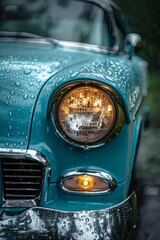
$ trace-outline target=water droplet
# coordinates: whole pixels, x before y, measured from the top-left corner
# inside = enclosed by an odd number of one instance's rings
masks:
[[[8,100],[10,100],[10,96],[9,95],[5,98]]]
[[[9,93],[13,96],[14,95],[14,91],[12,91]]]
[[[29,85],[32,86],[35,84],[32,82],[28,82]]]
[[[89,222],[89,218],[86,218],[85,221],[88,222]]]
[[[35,239],[35,235],[32,234],[31,239],[35,240],[33,239]]]
[[[71,78],[73,78],[79,75],[81,73],[79,72],[75,72],[71,74]]]
[[[46,72],[49,74],[53,73],[52,72],[52,70],[50,69]]]
[[[11,125],[9,126],[9,130],[12,130],[13,129]]]
[[[23,98],[26,100],[28,97],[28,95],[26,94],[24,94]]]
[[[28,75],[29,73],[30,75],[31,71],[30,69],[26,69],[25,68],[24,73]]]
[[[21,83],[17,82],[14,84],[18,87],[21,85],[19,84]]]
[[[13,116],[12,112],[9,112],[9,117],[12,117]]]
[[[0,75],[1,78],[5,76],[4,75],[2,72]]]
[[[14,224],[13,223],[13,220],[9,220],[8,223],[10,225]]]

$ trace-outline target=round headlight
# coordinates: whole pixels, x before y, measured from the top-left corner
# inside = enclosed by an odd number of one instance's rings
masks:
[[[106,92],[99,88],[94,86],[79,86],[72,89],[65,94],[61,100],[59,104],[58,111],[58,120],[61,130],[67,137],[73,140],[82,144],[91,144],[98,141],[106,136],[112,129],[114,125],[116,116],[116,112],[114,103],[110,96]]]

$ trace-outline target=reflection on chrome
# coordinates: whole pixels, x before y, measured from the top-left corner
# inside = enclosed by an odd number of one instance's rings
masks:
[[[7,211],[1,211],[1,218],[0,222],[1,226],[0,237],[2,239],[8,239],[13,236],[17,239],[21,240],[36,239],[65,240],[97,240],[101,239],[106,240],[130,240],[135,239],[136,229],[136,220],[137,216],[136,209],[136,196],[134,192],[130,197],[120,204],[110,208],[92,211],[61,211],[53,209],[43,208],[39,207],[35,207],[31,208],[17,216],[17,212],[8,215]]]
[[[39,201],[40,201],[43,184],[44,184],[43,179],[48,179],[50,175],[50,167],[48,162],[46,158],[40,153],[36,151],[32,150],[10,149],[0,148],[1,171],[2,179],[2,207],[15,207],[19,208],[36,206]],[[36,174],[36,178],[34,175],[37,171],[38,167],[39,175]],[[18,170],[14,167],[18,165]],[[10,171],[10,168],[13,169],[13,172]],[[35,183],[36,181],[36,187],[33,187]],[[27,169],[27,172],[22,170]],[[30,179],[29,182],[25,179]],[[39,176],[39,181],[37,177],[37,176]],[[10,179],[12,176],[12,182]]]

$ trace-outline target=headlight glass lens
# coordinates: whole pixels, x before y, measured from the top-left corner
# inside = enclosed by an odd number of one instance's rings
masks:
[[[70,90],[69,92],[65,94],[61,101],[59,105],[58,116],[60,126],[63,131],[68,137],[77,142],[87,144],[92,143],[101,139],[109,133],[114,125],[116,112],[115,110],[115,106],[112,100],[108,94],[104,91],[96,87],[92,86],[80,86]]]

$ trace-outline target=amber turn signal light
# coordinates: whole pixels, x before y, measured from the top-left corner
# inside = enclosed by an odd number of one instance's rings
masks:
[[[65,191],[75,193],[103,193],[108,192],[114,188],[116,187],[116,181],[108,174],[106,174],[106,178],[101,176],[100,174],[98,175],[94,173],[93,175],[85,173],[79,173],[75,175],[68,174],[70,175],[67,176],[62,178],[59,185]]]

